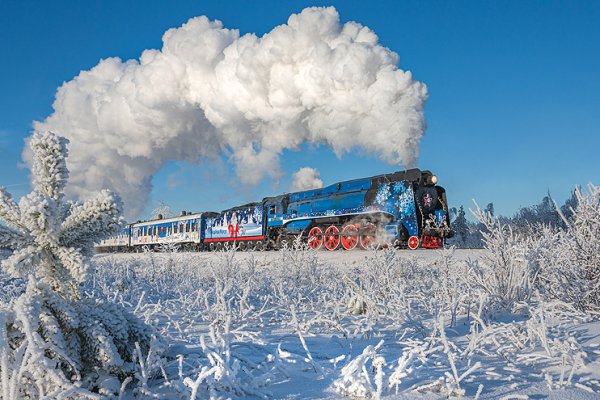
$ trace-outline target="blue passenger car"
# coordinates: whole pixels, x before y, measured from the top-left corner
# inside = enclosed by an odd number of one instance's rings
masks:
[[[218,248],[225,243],[234,243],[243,248],[250,246],[254,247],[264,241],[264,232],[263,207],[262,203],[251,203],[225,210],[207,219],[204,243],[208,244],[209,248]]]
[[[192,213],[182,212],[180,216],[159,219],[135,223],[131,225],[131,246],[135,249],[144,248],[154,248],[161,245],[174,245],[192,249],[200,247],[204,240],[204,236],[206,231],[206,220],[218,214],[212,212]]]

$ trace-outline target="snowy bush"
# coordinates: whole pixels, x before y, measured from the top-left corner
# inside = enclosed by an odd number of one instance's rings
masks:
[[[89,297],[80,288],[91,272],[89,258],[93,253],[94,243],[120,230],[122,222],[119,199],[108,191],[102,191],[95,197],[82,203],[65,202],[63,191],[68,179],[68,171],[66,167],[67,140],[47,132],[34,134],[29,143],[33,155],[32,176],[33,191],[16,203],[4,189],[0,189],[0,218],[4,224],[0,226],[0,246],[12,250],[12,254],[1,262],[2,268],[14,278],[26,278],[28,282],[25,292],[0,310],[0,371],[3,399],[26,398],[92,396],[92,391],[103,394],[115,394],[99,386],[99,382],[109,376],[121,379],[134,371],[133,361],[136,342],[147,353],[153,331],[122,306]]]
[[[561,213],[567,228],[560,236],[560,247],[566,254],[560,259],[568,262],[553,270],[559,283],[565,286],[563,290],[572,293],[580,299],[573,299],[580,309],[595,312],[600,312],[600,186],[589,184],[588,189],[588,196],[584,195],[578,187],[575,192],[577,203],[576,207],[570,210],[570,219]]]
[[[525,240],[513,231],[510,225],[505,225],[489,213],[478,208],[472,212],[485,228],[482,232],[483,240],[487,251],[481,261],[472,263],[472,268],[474,283],[486,293],[493,304],[489,306],[497,306],[501,308],[511,310],[516,303],[527,300],[530,296],[531,277],[527,260],[527,249]]]

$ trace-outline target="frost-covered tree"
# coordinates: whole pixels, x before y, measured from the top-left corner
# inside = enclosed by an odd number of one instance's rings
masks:
[[[63,191],[68,179],[68,171],[66,166],[67,146],[68,141],[51,133],[35,133],[29,143],[33,154],[32,175],[33,192],[21,199],[18,205],[4,188],[0,188],[0,218],[5,224],[0,231],[0,246],[12,250],[13,254],[2,262],[2,267],[14,277],[23,277],[32,272],[41,281],[49,285],[51,289],[66,297],[79,298],[78,284],[86,278],[89,267],[86,258],[92,254],[94,243],[118,231],[122,222],[120,200],[108,191],[102,191],[95,197],[83,203],[65,202]]]
[[[572,191],[570,196],[560,208],[560,211],[562,215],[561,217],[569,222],[573,219],[573,210],[577,209],[578,205],[578,191],[581,192],[581,189],[578,185],[575,190]]]
[[[462,205],[461,205],[458,211],[454,220],[451,225],[455,233],[456,238],[460,241],[463,247],[466,242],[469,230],[468,222],[466,218],[466,214]]]
[[[486,207],[486,211],[489,215],[493,217],[494,215],[494,207],[493,203],[488,203]]]
[[[83,390],[81,383],[73,385],[75,381],[84,380],[91,372],[98,378],[102,373],[122,377],[130,371],[135,341],[144,349],[148,349],[152,330],[121,306],[86,297],[79,288],[90,272],[89,258],[93,253],[94,243],[120,230],[122,222],[120,200],[108,191],[103,191],[93,198],[82,203],[65,201],[63,192],[69,175],[66,165],[68,140],[49,132],[34,134],[29,143],[32,155],[32,192],[16,203],[4,188],[0,188],[0,247],[12,250],[12,254],[0,264],[11,276],[30,279],[25,293],[9,305],[0,305],[0,373],[3,398],[52,398],[70,393],[75,394]],[[93,388],[93,380],[87,379],[88,384]]]
[[[150,219],[168,218],[176,216],[175,215],[175,213],[173,213],[169,205],[164,202],[162,200],[158,202],[157,207],[153,209],[150,215]]]
[[[556,205],[549,192],[542,199],[540,203],[530,206],[520,208],[514,216],[510,217],[501,217],[501,222],[505,224],[510,225],[515,232],[523,233],[529,235],[534,234],[538,227],[536,226],[540,224],[549,226],[553,228],[559,228],[564,229],[566,226],[560,216]],[[567,208],[567,213],[570,206],[562,206]]]
[[[576,206],[568,208],[569,218],[564,213],[560,213],[566,228],[551,234],[540,235],[536,243],[536,262],[546,268],[541,268],[540,278],[550,296],[575,304],[578,309],[585,311],[600,312],[600,187],[590,184],[588,188],[588,194],[584,194],[579,187],[574,190],[574,198],[567,202]]]

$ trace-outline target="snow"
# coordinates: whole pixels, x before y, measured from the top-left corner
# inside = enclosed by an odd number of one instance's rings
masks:
[[[148,381],[149,390],[167,397],[190,398],[193,389],[200,399],[207,397],[336,398],[342,397],[429,398],[460,396],[475,397],[482,384],[480,398],[520,398],[546,397],[583,399],[597,397],[600,390],[600,321],[560,303],[531,300],[510,310],[497,310],[488,315],[481,307],[480,293],[458,303],[470,303],[468,313],[459,311],[452,326],[451,310],[455,301],[449,293],[461,291],[462,271],[475,261],[485,260],[490,254],[489,250],[419,251],[390,251],[315,252],[299,249],[276,252],[157,253],[96,255],[96,272],[86,291],[133,307],[136,314],[155,327],[170,345],[163,356],[162,367],[170,381],[167,385],[161,372]],[[353,312],[350,305],[358,297],[367,309],[364,314]],[[455,280],[446,280],[440,275],[446,267],[453,269]]]

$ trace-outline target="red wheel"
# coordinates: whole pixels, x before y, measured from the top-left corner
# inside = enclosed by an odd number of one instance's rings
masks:
[[[323,233],[321,228],[319,227],[314,227],[309,231],[308,238],[308,244],[311,249],[316,250],[320,249],[322,247],[323,243]]]
[[[358,228],[353,224],[349,224],[344,227],[342,231],[343,233],[341,237],[341,242],[344,249],[349,250],[353,250],[357,246],[359,239],[358,232]]]
[[[363,234],[360,237],[360,242],[361,248],[366,250],[370,248],[370,247],[376,240],[376,227],[374,224],[370,223],[369,224],[365,226]]]
[[[325,246],[328,250],[332,251],[336,250],[339,246],[340,242],[340,237],[339,233],[340,231],[338,227],[333,224],[326,229],[324,237],[324,242]]]
[[[413,250],[417,249],[419,246],[419,238],[416,236],[411,236],[408,241],[408,247]]]

